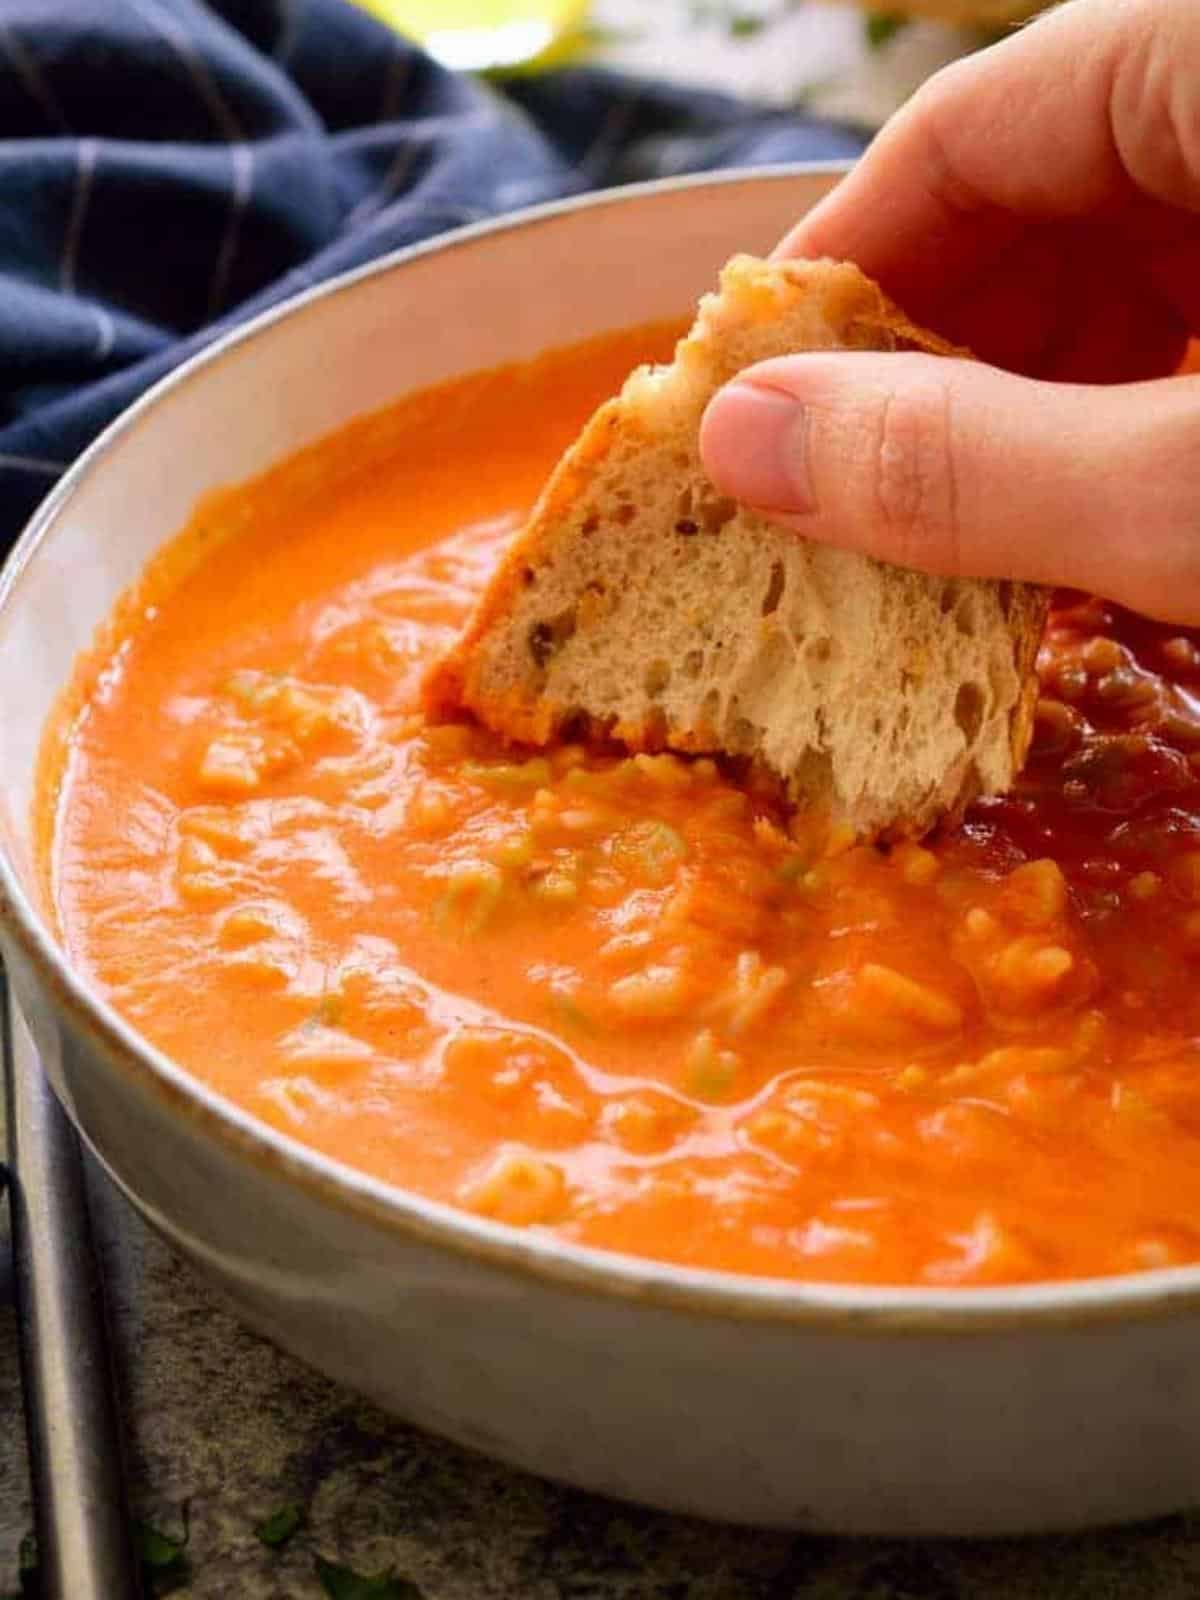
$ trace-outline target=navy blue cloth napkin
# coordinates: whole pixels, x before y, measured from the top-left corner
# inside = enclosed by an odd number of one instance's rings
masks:
[[[571,69],[496,89],[448,71],[341,0],[5,0],[0,5],[0,556],[65,466],[125,405],[215,333],[326,277],[464,223],[586,189],[688,170],[855,155],[865,142],[858,132],[595,70]]]

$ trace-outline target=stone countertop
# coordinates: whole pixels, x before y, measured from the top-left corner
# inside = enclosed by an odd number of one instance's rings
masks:
[[[648,1600],[1119,1600],[1194,1600],[1200,1593],[1200,1515],[1127,1530],[1033,1541],[919,1543],[838,1540],[725,1528],[642,1510],[562,1488],[500,1466],[408,1427],[304,1368],[237,1324],[192,1269],[167,1250],[101,1177],[92,1176],[92,1209],[108,1287],[129,1440],[134,1514],[156,1530],[175,1537],[190,1518],[187,1575],[166,1573],[174,1594],[207,1600],[319,1600],[325,1591],[314,1570],[317,1555],[368,1575],[392,1568],[416,1587],[381,1591],[383,1600]],[[6,1278],[0,1276],[0,1554],[0,1596],[17,1591],[18,1546],[31,1521],[20,1418],[15,1327]],[[291,1504],[305,1509],[305,1524],[279,1553],[264,1548],[253,1532],[258,1522]]]
[[[1200,1593],[1200,1514],[1130,1530],[1034,1541],[927,1543],[844,1541],[724,1528],[641,1510],[561,1488],[497,1465],[411,1429],[301,1366],[237,1324],[201,1280],[154,1237],[102,1177],[92,1174],[92,1207],[107,1282],[129,1442],[134,1514],[169,1537],[191,1522],[185,1569],[159,1572],[158,1592],[211,1600],[321,1600],[317,1556],[370,1575],[392,1568],[425,1600],[921,1600],[1195,1600]],[[861,20],[855,12],[813,4],[794,8],[767,34],[733,47],[721,26],[694,27],[696,5],[660,0],[653,28],[639,27],[609,58],[632,69],[662,72],[669,63],[693,81],[875,123],[964,43],[947,30],[915,25],[870,59],[861,50]],[[19,1545],[31,1524],[7,1249],[7,1210],[0,1206],[0,1597],[18,1590]],[[253,1531],[260,1521],[288,1505],[304,1508],[305,1523],[280,1552],[264,1548]],[[611,22],[646,21],[645,0],[598,0]],[[403,1585],[359,1593],[416,1599]]]

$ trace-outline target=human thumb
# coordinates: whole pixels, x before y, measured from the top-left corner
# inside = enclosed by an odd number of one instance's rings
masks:
[[[1123,387],[1037,383],[978,363],[914,354],[838,353],[787,356],[749,368],[711,400],[702,425],[701,448],[706,470],[719,490],[811,538],[940,575],[1017,578],[1086,589],[1163,620],[1200,624],[1200,378],[1173,378]]]

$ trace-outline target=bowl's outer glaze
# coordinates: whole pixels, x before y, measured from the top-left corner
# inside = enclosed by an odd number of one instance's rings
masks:
[[[35,520],[0,590],[0,928],[14,986],[52,1080],[91,1149],[147,1218],[219,1283],[246,1320],[298,1355],[403,1416],[498,1457],[594,1490],[702,1515],[815,1530],[902,1534],[1027,1532],[1158,1514],[1200,1501],[1200,1272],[1158,1274],[1119,1284],[955,1295],[758,1285],[578,1252],[455,1215],[352,1174],[255,1124],[157,1057],[70,975],[48,938],[33,895],[27,818],[40,728],[72,663],[118,596],[206,490],[239,480],[402,391],[609,329],[685,311],[733,249],[764,249],[830,185],[830,173],[810,170],[652,187],[466,234],[368,271],[270,318],[159,389],[92,451]]]

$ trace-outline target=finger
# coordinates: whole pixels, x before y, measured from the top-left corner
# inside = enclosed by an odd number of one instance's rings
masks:
[[[720,490],[811,537],[905,566],[946,575],[1018,578],[1091,590],[1155,616],[1183,623],[1200,621],[1200,377],[1107,387],[1052,384],[1019,378],[984,365],[906,354],[848,354],[788,357],[751,368],[712,401],[704,419],[701,442],[706,469]]]
[[[1140,262],[1096,229],[1033,230],[947,298],[936,319],[941,334],[987,361],[1023,375],[1082,382],[1125,382],[1169,374],[1176,366],[1191,326],[1153,278],[1150,262]]]
[[[1033,221],[1114,217],[1146,194],[1162,205],[1191,210],[1200,208],[1200,151],[1189,134],[1200,108],[1200,89],[1188,64],[1200,49],[1200,9],[1190,0],[1134,0],[1102,6],[1091,0],[1069,0],[1010,39],[937,74],[890,123],[848,178],[781,243],[777,254],[849,258],[878,280],[917,318],[931,321],[947,284],[969,275]]]
[[[1077,293],[1078,266],[1073,267],[1068,242],[1055,230],[1031,230],[1003,249],[963,281],[946,285],[936,319],[939,333],[989,362],[1026,375],[1043,375],[1046,354],[1062,322],[1068,317]],[[1120,295],[1126,285],[1115,272],[1110,281],[1114,293]]]
[[[1146,253],[1142,269],[1160,298],[1171,307],[1195,335],[1200,335],[1200,225],[1191,228],[1190,236],[1161,246]]]
[[[1135,273],[1123,278],[1124,293],[1115,295],[1102,270],[1082,277],[1059,325],[1054,329],[1036,363],[1025,371],[1062,383],[1126,383],[1166,376],[1176,371],[1188,344],[1189,328],[1170,306],[1143,287]]]

